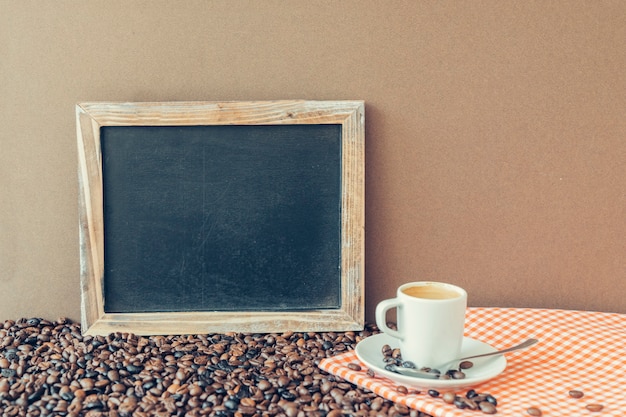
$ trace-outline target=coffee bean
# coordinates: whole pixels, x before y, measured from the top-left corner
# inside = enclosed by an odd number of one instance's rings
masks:
[[[143,368],[140,366],[129,364],[131,365],[126,366],[126,370],[132,375],[140,373]]]
[[[463,370],[472,368],[474,364],[470,361],[462,361],[459,365],[459,369]]]
[[[100,400],[96,399],[91,399],[93,400],[86,401],[83,406],[83,410],[98,410],[104,408],[104,405]]]
[[[264,379],[263,379],[259,381],[257,385],[258,389],[262,391],[265,391],[272,387],[272,384],[268,381]]]
[[[42,386],[41,386],[29,395],[28,394],[27,400],[29,404],[39,400],[42,397],[46,390],[46,387]]]
[[[80,386],[85,390],[90,390],[94,387],[95,383],[95,382],[93,379],[89,378],[84,378],[79,381]]]
[[[601,404],[589,404],[585,406],[586,409],[591,412],[599,412],[603,410],[604,406]]]
[[[442,399],[445,403],[449,404],[453,404],[456,398],[456,394],[452,392],[447,392],[442,395]]]
[[[570,390],[568,393],[570,397],[575,398],[581,398],[585,395],[584,394],[582,391],[578,390]]]
[[[291,380],[286,375],[282,375],[278,378],[277,382],[279,387],[285,387],[291,383]]]
[[[343,416],[343,411],[342,413],[341,409],[333,409],[335,410],[331,410],[327,415],[326,413],[326,417],[339,417]]]
[[[479,403],[479,407],[481,411],[485,414],[496,414],[497,410],[495,405],[489,402],[485,401]]]
[[[531,407],[527,409],[527,413],[531,416],[535,417],[539,417],[543,415],[541,410],[539,408],[535,407]]]
[[[239,404],[240,403],[233,398],[231,398],[224,402],[224,405],[227,409],[232,410],[238,409],[237,408]]]
[[[407,387],[400,385],[399,384],[396,388],[396,390],[399,394],[404,395],[405,395],[409,392],[408,391]]]
[[[350,369],[354,371],[359,371],[361,370],[361,366],[358,364],[354,363],[350,363],[346,366]]]
[[[457,408],[461,409],[464,409],[468,407],[466,403],[464,398],[460,397],[456,396],[453,403]]]
[[[439,397],[440,393],[437,390],[431,389],[429,390],[428,391],[428,395],[434,398]]]
[[[485,397],[485,401],[492,404],[492,405],[497,406],[497,399],[493,396],[489,394],[488,393]]]
[[[472,399],[465,399],[464,401],[466,402],[467,406],[468,409],[472,410],[476,410],[480,407],[478,407],[478,403]]]
[[[28,326],[30,326],[35,327],[40,325],[41,320],[37,318],[30,318],[32,319],[28,319],[27,322]]]

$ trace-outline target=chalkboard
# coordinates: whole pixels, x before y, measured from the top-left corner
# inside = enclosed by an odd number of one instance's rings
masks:
[[[101,128],[104,191],[105,295],[105,312],[270,310],[277,311],[340,307],[341,265],[341,125],[262,125],[258,126],[186,126],[182,127],[118,126]]]
[[[213,331],[342,330],[363,328],[364,181],[363,168],[364,115],[362,102],[278,101],[274,102],[84,103],[77,105],[79,161],[82,323],[85,334],[105,334],[119,330],[142,334],[200,333]]]

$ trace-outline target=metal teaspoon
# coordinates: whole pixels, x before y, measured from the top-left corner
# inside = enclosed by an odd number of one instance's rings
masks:
[[[526,348],[531,346],[538,342],[538,340],[531,338],[517,345],[501,350],[482,354],[474,355],[453,360],[446,363],[442,368],[447,369],[450,364],[464,361],[470,359],[495,355],[499,355]],[[390,364],[389,364],[384,368],[389,370],[406,376],[410,376],[428,379],[438,379],[440,375],[439,373],[428,372],[412,368],[406,368]]]

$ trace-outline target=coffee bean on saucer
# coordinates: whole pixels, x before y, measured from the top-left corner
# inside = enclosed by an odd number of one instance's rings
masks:
[[[384,344],[382,348],[382,352],[383,356],[387,357],[391,355],[393,351],[389,344]]]
[[[472,368],[474,364],[470,361],[462,361],[459,365],[459,369],[461,369],[463,370]]]

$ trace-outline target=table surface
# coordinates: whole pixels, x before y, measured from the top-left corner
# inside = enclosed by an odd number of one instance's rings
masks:
[[[527,416],[528,407],[538,407],[542,412],[543,417],[560,416],[608,416],[623,417],[626,413],[626,318],[625,314],[546,309],[500,308],[474,308],[467,309],[465,336],[488,343],[499,350],[521,342],[530,337],[539,339],[539,343],[529,349],[507,354],[507,368],[498,376],[477,386],[476,391],[490,393],[498,399],[498,416]],[[482,415],[479,411],[461,410],[425,393],[405,395],[398,394],[396,383],[384,377],[368,377],[364,363],[360,372],[347,368],[348,363],[360,363],[353,350],[339,355],[325,359],[318,365],[322,369],[388,399],[437,417],[471,416]],[[590,412],[585,407],[589,404],[603,404],[602,412]],[[571,390],[581,390],[585,395],[581,398],[572,398],[567,394]]]

